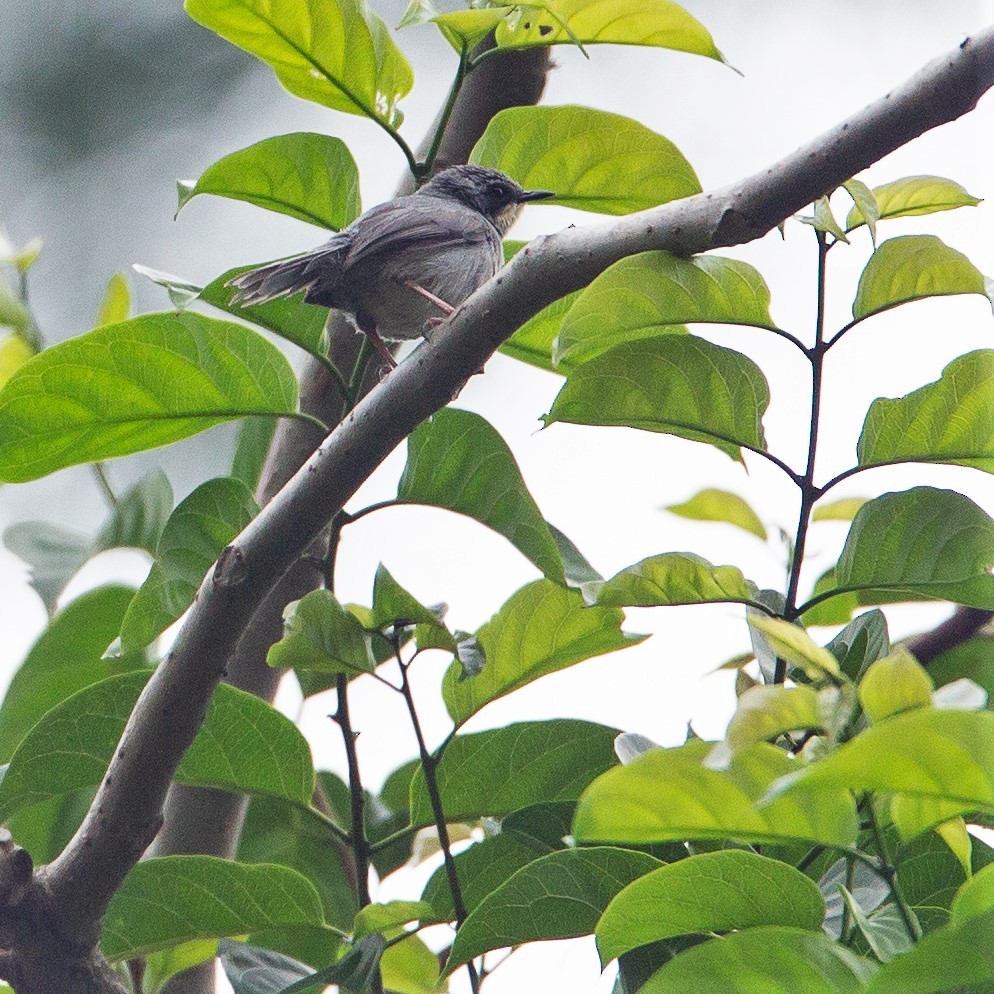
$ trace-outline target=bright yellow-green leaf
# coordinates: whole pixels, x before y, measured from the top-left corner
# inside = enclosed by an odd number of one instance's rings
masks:
[[[607,43],[651,46],[673,49],[724,61],[709,32],[683,8],[668,0],[539,0],[532,5],[519,8],[515,16],[504,21],[497,27],[496,40],[501,48],[515,48],[557,44],[588,44]]]
[[[853,200],[854,207],[850,214],[851,218],[853,211],[858,211],[868,227],[873,245],[876,246],[876,223],[880,218],[880,209],[874,194],[866,184],[859,180],[851,179],[843,185]]]
[[[971,195],[958,183],[941,177],[925,175],[908,176],[874,188],[872,192],[879,210],[879,219],[883,219],[926,214],[954,209],[963,206],[975,206],[982,201]],[[847,218],[846,227],[849,232],[866,222],[858,205],[854,205]]]
[[[961,923],[979,915],[986,914],[994,910],[994,864],[988,864],[971,877],[968,871],[968,879],[959,889],[951,906],[951,915],[954,920]]]
[[[457,52],[469,51],[496,27],[515,8],[508,6],[496,6],[467,9],[438,14],[430,18]]]
[[[844,232],[834,216],[828,197],[823,196],[813,204],[813,214],[809,216],[801,216],[799,220],[820,232],[832,235],[834,239],[844,242],[849,242]]]
[[[936,832],[948,846],[962,866],[967,877],[972,875],[972,837],[967,829],[965,820],[960,816],[941,823],[934,828]],[[994,874],[990,878],[994,884]],[[994,900],[994,890],[990,895]]]
[[[494,116],[470,155],[471,162],[507,173],[527,189],[546,189],[556,193],[548,202],[604,214],[627,214],[698,193],[701,187],[693,168],[672,142],[629,117],[580,106],[529,106],[508,108]]]
[[[96,326],[112,324],[125,320],[130,317],[131,305],[130,291],[127,282],[123,273],[116,273],[110,278],[98,311]]]
[[[12,331],[0,340],[0,389],[4,386],[13,374],[32,358],[35,352],[31,345],[19,334]]]
[[[892,821],[902,841],[906,842],[914,839],[931,829],[935,829],[975,810],[975,805],[971,802],[945,800],[941,798],[894,793],[891,797],[889,808]]]
[[[928,674],[907,650],[900,648],[891,654],[871,664],[860,682],[858,690],[860,701],[868,718],[875,722],[883,720],[901,712],[930,705],[934,685]]]
[[[857,497],[847,497],[824,504],[819,504],[815,509],[812,516],[812,521],[851,521],[857,512],[869,498]]]
[[[771,740],[784,733],[796,730],[812,730],[820,728],[823,724],[817,693],[809,686],[786,687],[779,685],[753,686],[738,697],[736,709],[726,732],[726,740],[732,751],[740,751],[758,742]]]
[[[747,619],[749,624],[760,631],[764,636],[777,656],[800,668],[812,679],[821,679],[826,675],[837,677],[841,675],[838,661],[828,650],[820,646],[800,627],[785,620],[752,614]]]
[[[717,521],[732,524],[752,534],[765,541],[767,537],[766,529],[750,505],[739,495],[719,489],[708,488],[700,491],[683,503],[665,506],[665,510],[680,516],[694,520]]]
[[[285,88],[294,95],[342,111],[378,119],[391,128],[399,123],[398,101],[410,91],[413,84],[413,71],[393,40],[383,20],[368,8],[365,0],[328,0],[317,6],[308,0],[186,0],[185,9],[191,18],[270,65]]]

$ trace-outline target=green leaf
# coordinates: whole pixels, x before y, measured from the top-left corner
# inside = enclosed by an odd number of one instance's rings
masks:
[[[214,958],[217,954],[219,942],[213,939],[198,939],[184,943],[144,956],[145,970],[142,981],[144,991],[159,992],[168,980],[175,975]],[[244,987],[239,994],[246,994]]]
[[[579,290],[553,302],[518,328],[512,336],[498,350],[506,355],[546,371],[563,375],[573,366],[565,360],[557,366],[553,361],[554,346],[564,317],[579,297]]]
[[[883,219],[926,214],[953,209],[963,206],[976,206],[982,200],[972,196],[958,183],[941,177],[925,175],[908,176],[874,188],[872,192],[879,211],[879,219]],[[858,204],[854,204],[845,223],[848,232],[866,222]]]
[[[907,931],[907,927],[895,905],[889,902],[870,913],[866,913],[855,898],[844,886],[840,885],[839,888],[852,916],[853,921],[863,936],[874,955],[882,963],[888,962],[911,947],[912,940]]]
[[[17,332],[27,332],[33,322],[31,316],[20,296],[12,290],[4,278],[0,274],[0,327],[8,327]]]
[[[526,487],[514,458],[505,442],[489,423],[475,413],[446,407],[417,428],[408,438],[408,459],[397,490],[397,501],[442,507],[472,517],[505,537],[552,581],[562,583],[564,579],[562,559],[547,525]]]
[[[156,549],[155,560],[149,575],[135,596],[125,616],[121,631],[121,644],[124,651],[136,651],[148,645],[192,604],[203,579],[211,565],[231,541],[252,519],[259,510],[250,492],[242,482],[228,476],[204,482],[178,505],[166,523]]]
[[[114,274],[109,280],[102,300],[98,310],[96,325],[101,326],[120,322],[129,318],[131,310],[131,301],[129,288],[124,274],[119,272]]]
[[[875,790],[892,791],[913,796],[957,803],[967,810],[994,809],[994,713],[938,710],[924,707],[877,723],[864,730],[829,756],[796,772],[776,785],[772,796],[844,788],[857,794]]]
[[[845,234],[834,216],[828,197],[823,196],[813,203],[813,216],[801,216],[799,220],[803,223],[809,225],[819,232],[832,235],[836,241],[849,242]]]
[[[432,994],[446,989],[445,983],[439,981],[439,955],[432,951],[419,936],[413,935],[387,948],[384,952],[380,962],[380,970],[384,989],[401,994]]]
[[[866,184],[859,180],[851,179],[843,185],[853,200],[854,207],[849,216],[856,210],[868,227],[873,245],[876,246],[876,223],[880,218],[880,209],[874,194]]]
[[[416,624],[442,627],[440,617],[444,612],[444,608],[429,608],[422,604],[395,580],[383,564],[379,563],[374,576],[372,612],[368,627],[378,630],[390,628],[401,628]]]
[[[765,452],[762,418],[770,398],[767,383],[759,367],[744,355],[692,336],[670,334],[619,346],[573,369],[545,419],[546,426],[558,422],[612,426],[625,426],[666,433],[711,444],[741,463],[741,446]]]
[[[967,678],[984,688],[987,692],[989,700],[994,700],[994,641],[982,635],[965,642],[945,652],[929,664],[929,673],[938,688],[960,679]]]
[[[988,571],[994,563],[994,521],[973,502],[957,492],[918,486],[908,491],[885,494],[867,503],[855,516],[835,571],[837,588],[857,590],[862,604],[911,599],[941,599],[988,609],[994,608],[994,579]]]
[[[413,71],[392,39],[384,21],[367,7],[364,0],[334,0],[316,9],[306,0],[186,0],[185,9],[191,18],[271,66],[282,85],[294,95],[340,111],[369,117],[392,129],[401,123],[397,102],[412,89]]]
[[[873,609],[858,616],[833,638],[826,648],[838,661],[842,672],[852,680],[858,679],[868,666],[890,653],[890,643],[886,617],[879,609]]]
[[[297,408],[297,384],[286,358],[272,345],[246,327],[187,312],[144,315],[118,324],[103,327],[45,350],[14,374],[0,394],[0,481],[17,482],[35,479],[65,467],[145,450],[182,439],[212,426],[250,414],[294,415]]]
[[[182,311],[192,300],[196,299],[202,287],[176,276],[136,263],[132,265],[133,270],[166,290],[172,304],[177,311]]]
[[[619,730],[602,725],[571,718],[510,724],[497,729],[455,737],[446,747],[436,772],[440,796],[447,819],[453,821],[484,816],[500,816],[537,803],[561,800],[575,800],[592,780],[616,763],[613,744]],[[422,769],[418,769],[411,784],[411,824],[416,825],[432,824],[434,820]]]
[[[92,804],[96,789],[89,787],[51,798],[44,802],[27,807],[8,818],[6,824],[17,843],[29,852],[35,865],[39,866],[52,861],[61,853],[75,834]]]
[[[568,835],[575,805],[569,801],[537,805],[515,812],[502,820],[499,833],[483,839],[453,857],[465,909],[472,912],[491,892],[496,890],[517,871],[539,857],[564,847],[563,838]],[[444,921],[453,921],[456,915],[446,870],[442,865],[434,873],[424,888],[422,899],[431,905],[437,918]]]
[[[297,871],[274,865],[250,866],[215,857],[190,855],[153,858],[137,863],[112,899],[103,922],[102,952],[111,960],[129,959],[193,939],[237,935],[263,928],[294,924],[320,925],[323,921],[320,900],[312,885]]]
[[[20,334],[14,332],[4,335],[0,341],[0,389],[4,386],[11,376],[36,354],[36,348]]]
[[[771,740],[793,730],[814,730],[823,727],[825,720],[820,708],[817,693],[809,686],[785,687],[781,685],[758,685],[748,689],[739,696],[736,707],[726,733],[726,740],[733,753],[763,741]]]
[[[77,692],[47,712],[22,740],[15,751],[0,787],[0,817],[7,818],[12,812],[83,787],[96,786],[101,781],[135,703],[150,674],[144,670],[114,676]],[[216,690],[200,730],[176,772],[177,783],[280,797],[305,805],[310,802],[315,782],[309,747],[292,722],[258,698],[222,683]]]
[[[693,168],[672,142],[630,118],[582,106],[527,106],[506,108],[494,116],[469,156],[470,162],[502,171],[528,189],[550,189],[556,194],[549,202],[604,214],[620,215],[646,209],[701,192],[701,187]]]
[[[579,842],[630,844],[706,839],[769,842],[798,838],[848,848],[856,839],[857,822],[853,800],[845,788],[801,804],[757,806],[757,802],[777,777],[797,768],[800,764],[775,747],[762,743],[733,756],[726,770],[710,769],[704,762],[710,750],[709,744],[696,740],[674,749],[652,749],[625,766],[609,770],[590,785],[581,798],[574,821],[574,834]]]
[[[867,502],[868,498],[858,497],[848,497],[824,504],[819,504],[815,509],[812,516],[812,521],[851,521],[860,508]]]
[[[234,478],[240,480],[249,490],[254,492],[258,486],[275,432],[276,422],[268,418],[249,417],[242,420],[238,432],[238,437],[230,474]]]
[[[442,34],[458,52],[468,51],[485,38],[514,8],[509,6],[489,7],[465,9],[439,14],[434,9],[429,19],[437,25]],[[413,0],[412,7],[420,1]]]
[[[11,524],[3,533],[3,544],[30,567],[30,582],[51,612],[67,582],[92,555],[93,541],[90,535],[49,522],[28,521]]]
[[[667,553],[650,557],[625,569],[601,584],[591,583],[589,590],[596,595],[596,603],[601,605],[642,607],[731,602],[758,604],[755,588],[750,585],[738,568],[731,566],[716,566],[691,553]]]
[[[627,886],[610,903],[595,928],[602,966],[628,951],[660,939],[698,933],[721,932],[776,925],[819,931],[825,914],[825,903],[815,883],[802,873],[785,863],[744,850],[728,849],[693,856],[654,870]]]
[[[173,507],[173,491],[166,474],[160,470],[154,470],[121,495],[110,517],[101,529],[94,542],[94,551],[120,547],[126,547],[142,549],[154,554]]]
[[[416,922],[430,922],[435,921],[430,904],[423,901],[411,901],[395,900],[382,904],[374,903],[360,908],[355,917],[353,932],[357,939],[373,932],[380,932],[389,937],[399,933],[404,925]]]
[[[941,378],[898,399],[878,398],[869,408],[857,448],[860,466],[867,466],[901,462],[936,462],[970,466],[994,473],[994,350],[978,350],[961,356],[944,368]]]
[[[700,491],[683,503],[671,505],[667,505],[664,509],[681,517],[693,520],[725,522],[731,524],[765,541],[767,537],[766,529],[750,505],[740,496],[728,491],[712,488],[707,488]]]
[[[269,138],[226,156],[208,168],[194,184],[181,184],[178,211],[198,194],[210,194],[244,201],[335,231],[345,228],[361,214],[358,168],[347,146],[339,139],[323,134],[298,132]]]
[[[615,895],[633,881],[660,866],[660,861],[647,854],[609,847],[560,850],[539,858],[516,872],[477,906],[458,930],[446,967],[447,972],[490,950],[540,940],[570,938],[591,934],[604,910]]]
[[[645,636],[622,632],[623,613],[615,608],[585,607],[582,595],[546,580],[538,580],[520,589],[504,604],[496,615],[478,630],[475,637],[483,650],[485,661],[482,671],[470,677],[463,678],[463,668],[457,659],[451,664],[443,680],[442,695],[451,718],[459,726],[487,704],[541,677],[592,657],[606,654],[643,641]]]
[[[769,313],[770,293],[761,275],[751,266],[737,260],[707,255],[683,259],[660,250],[627,257],[609,267],[584,290],[563,320],[554,356],[556,364],[585,362],[621,344],[685,330],[682,326],[688,323],[713,323],[776,328]]]
[[[365,630],[352,613],[338,601],[329,590],[319,589],[306,594],[303,598],[288,605],[284,612],[284,637],[269,648],[266,661],[270,666],[312,670],[324,673],[353,675],[359,672],[371,672],[374,667]]]
[[[798,994],[863,994],[866,982],[875,971],[875,964],[859,957],[823,934],[801,929],[770,926],[749,929],[706,942],[676,956],[654,974],[640,990],[640,994],[701,994],[703,977],[716,993],[728,994]]]
[[[247,305],[234,304],[233,299],[238,291],[227,283],[235,277],[257,266],[241,266],[226,272],[198,291],[195,296],[218,309],[267,329],[312,354],[325,360],[328,348],[326,329],[329,309],[304,302],[302,293],[281,297],[261,304]]]
[[[994,972],[994,950],[989,939],[994,932],[994,910],[959,923],[955,922],[923,938],[912,948],[883,967],[866,988],[866,994],[938,994],[950,991],[973,990],[976,984],[980,990],[987,990]]]
[[[227,978],[235,994],[276,994],[290,984],[313,974],[311,967],[282,954],[242,942],[223,940],[218,945],[219,957]]]
[[[934,685],[927,672],[907,650],[902,647],[893,653],[872,663],[866,671],[859,685],[859,699],[868,718],[875,723],[905,711],[930,705]]]
[[[986,296],[984,277],[963,254],[947,246],[935,236],[919,235],[892,238],[880,245],[872,255],[861,275],[853,308],[853,317],[857,321],[878,312],[912,300],[941,295],[976,293]]]
[[[250,800],[239,842],[236,858],[243,863],[276,863],[293,868],[304,875],[314,885],[320,896],[326,921],[343,930],[350,929],[357,909],[354,887],[354,867],[351,853],[325,823],[309,811],[292,802],[263,795],[255,795]]]
[[[328,967],[285,988],[280,994],[296,994],[303,991],[311,991],[313,985],[320,984],[315,990],[323,990],[328,984],[338,984],[340,994],[367,994],[371,989],[372,980],[378,969],[386,947],[384,937],[377,932],[360,939],[344,957]]]
[[[988,865],[966,881],[958,890],[951,906],[951,914],[954,922],[962,923],[968,919],[994,910],[994,865]]]
[[[853,615],[860,605],[859,597],[853,592],[837,593],[825,599],[819,600],[810,607],[805,607],[801,616],[801,621],[806,627],[819,626],[845,625],[851,622]],[[818,578],[812,590],[809,604],[822,595],[838,589],[839,585],[836,579],[834,568],[830,568]]]
[[[599,3],[588,0],[557,0],[520,9],[517,16],[506,19],[497,27],[496,40],[500,48],[518,48],[558,44],[591,44],[604,43],[660,47],[686,52],[724,61],[707,29],[682,8],[669,0],[612,0],[608,3]]]
[[[121,620],[134,592],[133,588],[114,585],[88,591],[62,609],[37,640],[11,681],[0,709],[0,762],[7,762],[26,733],[48,711],[76,692],[111,675],[136,668],[144,663],[143,657],[129,656],[113,660],[103,659],[103,653],[119,631]]]
[[[822,679],[826,676],[837,677],[841,674],[838,661],[828,650],[817,645],[801,627],[782,619],[753,614],[747,618],[749,625],[759,630],[778,657],[799,668],[812,680]]]

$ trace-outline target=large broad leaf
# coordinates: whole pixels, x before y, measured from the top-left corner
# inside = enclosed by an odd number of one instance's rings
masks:
[[[144,315],[116,325],[105,326],[46,350],[19,370],[0,393],[0,480],[11,482],[31,480],[72,465],[134,453],[176,441],[223,422],[251,414],[294,415],[297,409],[297,382],[286,359],[275,346],[243,326],[187,312]]]
[[[284,87],[292,94],[341,111],[370,117],[393,129],[400,123],[397,101],[409,92],[413,84],[413,71],[392,39],[383,19],[368,9],[365,0],[331,0],[317,8],[307,0],[186,0],[185,10],[196,21],[269,64]]]
[[[799,764],[780,750],[764,743],[738,753],[725,770],[709,769],[704,762],[711,747],[696,740],[676,749],[652,749],[625,766],[613,768],[593,782],[581,797],[574,821],[574,834],[579,842],[633,844],[701,839],[756,841],[763,842],[801,839],[845,847],[854,844],[858,823],[851,795],[841,787],[811,803],[759,808],[757,803],[775,779],[797,768]]]
[[[627,343],[573,369],[545,419],[546,425],[558,422],[613,426],[628,426],[710,443],[734,459],[742,461],[741,447],[765,452],[762,418],[770,398],[767,383],[759,367],[744,355],[693,336],[670,334],[651,339]]]
[[[601,655],[641,642],[646,637],[622,632],[623,613],[616,608],[585,607],[582,595],[546,580],[539,580],[517,591],[495,616],[475,634],[485,659],[482,671],[467,677],[458,659],[451,664],[443,680],[442,693],[450,716],[458,726],[488,703],[545,675],[563,669],[590,657]]]
[[[943,710],[921,708],[872,725],[829,756],[793,773],[776,785],[771,796],[806,794],[812,791],[846,789],[858,794],[873,790],[890,791],[918,797],[954,802],[967,810],[994,810],[994,713]]]
[[[654,974],[640,990],[640,994],[701,994],[705,990],[730,994],[800,994],[863,994],[866,982],[876,970],[876,964],[861,958],[821,933],[792,928],[770,926],[749,929],[706,942],[678,955]]]
[[[316,356],[325,359],[328,345],[326,331],[328,309],[304,302],[302,293],[281,297],[261,304],[245,305],[233,303],[237,289],[228,285],[230,280],[256,267],[252,266],[241,266],[226,272],[198,291],[195,296],[218,309],[267,329]]]
[[[20,742],[0,787],[0,817],[80,788],[96,786],[101,781],[133,707],[150,674],[143,671],[114,676],[78,692],[48,712]],[[313,793],[314,776],[309,747],[292,722],[258,698],[222,683],[216,690],[200,730],[176,772],[176,782],[239,792],[267,794],[307,806]]]
[[[744,850],[729,849],[692,856],[648,873],[625,888],[609,903],[595,929],[602,965],[635,948],[662,939],[691,934],[728,931],[767,925],[791,926],[816,931],[821,928],[826,906],[816,884],[801,872],[784,863]]]
[[[124,613],[134,593],[133,588],[115,585],[98,588],[82,595],[60,611],[39,638],[12,679],[0,710],[0,762],[7,762],[25,734],[45,713],[78,691],[100,680],[143,664],[144,660],[141,656],[127,656],[112,660],[103,658],[106,649],[116,636]]]
[[[868,667],[859,684],[859,699],[865,714],[873,722],[880,721],[905,711],[928,706],[931,702],[934,685],[927,672],[904,647],[899,647],[896,651],[874,662]]]
[[[215,857],[190,855],[153,858],[138,863],[112,898],[103,922],[102,952],[110,959],[128,959],[197,938],[220,937],[243,934],[262,928],[295,924],[320,925],[324,921],[319,896],[309,881],[295,870],[274,865],[250,866]]]
[[[624,258],[600,274],[581,294],[563,320],[554,356],[556,364],[584,362],[624,342],[684,331],[682,325],[689,323],[714,323],[776,328],[769,313],[770,293],[761,275],[750,264],[715,256],[699,256],[684,260],[660,250]]]
[[[539,857],[564,847],[564,838],[568,835],[575,805],[569,801],[540,804],[513,813],[502,820],[499,833],[488,837],[453,856],[465,911],[470,912],[517,871]],[[422,899],[431,905],[437,918],[444,921],[453,921],[456,915],[446,868],[442,865],[430,878],[422,894]]]
[[[500,348],[501,353],[546,371],[564,375],[572,365],[565,360],[557,365],[553,363],[554,344],[559,332],[563,318],[578,298],[579,290],[553,302],[520,327]]]
[[[994,350],[978,350],[959,357],[945,368],[940,379],[898,399],[878,398],[869,408],[858,444],[859,465],[866,466],[900,462],[937,462],[971,466],[994,473]]]
[[[739,696],[734,714],[726,730],[726,742],[733,752],[742,750],[762,741],[770,741],[790,731],[821,729],[825,724],[825,718],[821,711],[818,695],[811,687],[802,685],[790,687],[774,684],[751,686]]]
[[[872,314],[909,301],[933,296],[970,293],[986,294],[984,277],[965,255],[947,246],[934,235],[898,236],[882,243],[872,255],[861,275],[853,308],[853,318],[858,321]]]
[[[538,107],[506,108],[493,117],[470,155],[470,162],[505,172],[527,189],[545,189],[555,192],[554,203],[604,214],[626,214],[699,193],[701,188],[694,170],[672,142],[628,117],[580,106]]]
[[[539,858],[519,870],[478,905],[458,930],[446,968],[449,972],[478,955],[499,948],[516,946],[525,942],[576,937],[593,933],[601,914],[615,895],[633,881],[659,867],[660,861],[644,853],[609,847],[593,847],[559,851]]]
[[[582,44],[608,43],[651,46],[673,49],[724,61],[706,28],[682,8],[669,0],[557,0],[522,9],[499,24],[496,31],[497,45],[505,49],[567,43]]]
[[[232,458],[230,475],[245,484],[251,492],[255,492],[262,474],[275,431],[276,423],[270,418],[245,418],[239,427],[235,451]]]
[[[986,609],[994,609],[994,580],[989,571],[994,562],[994,521],[973,502],[957,492],[918,486],[905,492],[889,493],[866,503],[855,516],[835,571],[836,588],[858,591],[863,604],[912,599],[942,599]]]
[[[602,605],[646,607],[710,603],[737,602],[762,607],[755,587],[747,581],[739,569],[732,566],[716,566],[691,553],[668,553],[650,557],[625,569],[601,584],[591,583],[587,589],[596,596],[596,603]]]
[[[335,231],[348,226],[361,212],[357,166],[346,145],[339,139],[327,135],[299,132],[269,138],[226,156],[211,166],[192,184],[180,183],[180,209],[197,194],[211,194],[245,201]]]
[[[447,820],[503,815],[536,803],[577,799],[590,781],[617,763],[612,744],[620,731],[607,726],[579,720],[557,720],[518,723],[488,731],[458,736],[448,744],[436,771],[440,796]],[[434,822],[423,770],[418,769],[411,784],[411,824],[424,825]]]
[[[925,937],[909,951],[884,966],[866,988],[866,994],[943,994],[950,991],[989,991],[994,971],[994,947],[990,941],[994,931],[994,909],[960,922],[954,919],[949,925]]]
[[[927,214],[954,209],[963,206],[975,206],[981,202],[979,198],[973,197],[957,182],[937,176],[917,175],[907,177],[873,188],[872,192],[879,212],[878,220],[892,218]],[[850,231],[866,222],[858,206],[853,206],[846,220],[846,230]]]
[[[259,510],[245,484],[230,476],[204,482],[178,505],[169,518],[156,549],[155,560],[149,575],[135,596],[125,616],[121,631],[121,644],[124,651],[137,651],[148,645],[192,604],[200,585],[210,566],[228,544],[253,518]]]
[[[469,411],[447,408],[438,412],[409,436],[407,463],[398,485],[397,500],[446,508],[472,517],[506,537],[550,579],[557,582],[564,581],[562,558],[546,523],[525,485],[513,456],[502,438],[485,419]]]

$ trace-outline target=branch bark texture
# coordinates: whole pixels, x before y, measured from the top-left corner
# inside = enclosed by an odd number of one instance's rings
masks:
[[[227,550],[209,574],[168,659],[160,666],[137,704],[94,803],[75,837],[54,862],[37,873],[34,884],[46,887],[69,932],[92,935],[93,926],[156,827],[171,776],[200,725],[206,705],[240,636],[275,584],[382,460],[420,423],[449,402],[516,328],[553,300],[583,286],[619,258],[655,248],[686,255],[753,240],[867,166],[926,131],[967,113],[994,83],[994,29],[986,29],[919,72],[905,84],[798,151],[742,183],[606,223],[568,230],[536,240],[484,287],[357,406]]]

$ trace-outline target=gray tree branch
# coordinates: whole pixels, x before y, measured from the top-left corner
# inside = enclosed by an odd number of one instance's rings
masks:
[[[753,240],[868,165],[926,131],[967,113],[994,83],[994,30],[988,28],[916,74],[911,80],[823,136],[760,173],[725,190],[707,193],[608,223],[565,231],[533,241],[509,266],[476,293],[429,342],[422,345],[342,422],[248,528],[229,546],[208,575],[170,655],[157,670],[140,698],[88,816],[61,856],[37,873],[34,884],[46,887],[69,928],[83,928],[88,935],[157,823],[171,776],[200,725],[206,705],[238,638],[272,587],[375,468],[417,425],[446,404],[516,328],[553,300],[584,285],[611,263],[634,253],[658,248],[685,254]]]

